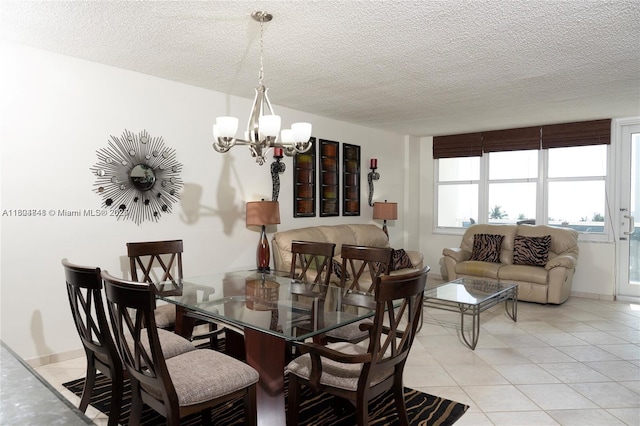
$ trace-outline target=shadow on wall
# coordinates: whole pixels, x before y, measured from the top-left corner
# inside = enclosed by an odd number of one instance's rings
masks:
[[[231,235],[233,227],[239,220],[243,220],[245,214],[243,205],[236,204],[236,189],[230,184],[232,175],[235,175],[237,181],[240,182],[235,171],[231,166],[232,157],[225,155],[217,190],[217,208],[202,205],[201,201],[203,190],[202,185],[191,183],[185,183],[183,190],[180,196],[180,203],[183,211],[180,217],[183,222],[187,224],[195,224],[204,216],[218,216],[222,220],[223,226],[223,232],[227,235]]]
[[[36,351],[37,356],[51,355],[54,351],[46,344],[45,340],[45,336],[43,330],[43,324],[42,315],[40,311],[37,310],[33,312],[31,323],[31,336],[35,345]]]

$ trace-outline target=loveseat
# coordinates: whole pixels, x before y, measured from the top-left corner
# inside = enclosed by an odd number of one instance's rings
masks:
[[[518,299],[531,302],[561,304],[569,298],[580,249],[577,244],[578,234],[574,229],[537,225],[500,225],[476,224],[469,227],[464,234],[459,248],[447,248],[443,250],[444,263],[449,280],[465,277],[480,278],[488,281],[513,283],[518,284]]]
[[[296,240],[301,241],[328,242],[336,244],[334,255],[334,259],[341,263],[341,250],[342,244],[382,247],[390,247],[387,235],[378,226],[371,224],[347,224],[343,225],[328,225],[308,227],[276,232],[272,238],[272,247],[275,269],[281,271],[290,271],[293,256],[291,250],[291,242]],[[403,262],[407,267],[410,260],[412,268],[396,269],[392,268],[391,274],[404,273],[413,268],[423,268],[423,254],[416,251],[403,251],[407,256],[407,261]],[[334,272],[331,277],[331,284],[340,284],[340,279]]]

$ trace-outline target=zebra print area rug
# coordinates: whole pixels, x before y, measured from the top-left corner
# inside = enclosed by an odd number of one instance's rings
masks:
[[[451,425],[462,416],[469,406],[407,388],[405,388],[405,399],[411,425],[430,426],[442,426]],[[331,395],[321,393],[315,394],[304,386],[301,398],[300,425],[331,425],[350,426],[356,423],[354,412],[339,413]],[[370,425],[386,426],[399,424],[391,392],[389,392],[373,400],[369,405]],[[215,408],[212,414],[213,424],[219,426],[244,425],[244,411],[241,399]],[[90,404],[107,415],[109,414],[110,388],[110,379],[99,373]],[[125,378],[123,402],[120,424],[127,424],[131,405],[131,390],[129,380]],[[165,425],[165,419],[150,408],[144,405],[141,421],[141,425]],[[80,398],[84,382],[84,378],[62,384]],[[201,424],[200,415],[193,415],[182,419],[181,425],[195,426]]]

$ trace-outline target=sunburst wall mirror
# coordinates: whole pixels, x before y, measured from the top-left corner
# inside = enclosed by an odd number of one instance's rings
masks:
[[[98,162],[90,169],[96,177],[95,190],[102,198],[104,207],[108,208],[119,219],[133,220],[138,225],[144,221],[157,221],[163,213],[170,213],[172,206],[179,198],[179,192],[184,184],[179,176],[182,166],[177,160],[175,150],[164,146],[163,137],[152,137],[144,130],[138,134],[125,130],[120,138],[112,135],[107,147],[97,150]]]

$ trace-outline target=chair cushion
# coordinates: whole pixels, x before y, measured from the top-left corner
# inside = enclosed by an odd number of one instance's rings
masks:
[[[166,364],[178,398],[178,405],[187,406],[202,403],[234,392],[249,386],[257,382],[259,377],[257,371],[248,365],[229,356],[212,350],[204,349],[199,349],[166,360]],[[159,400],[162,396],[158,390],[142,383],[142,387]]]
[[[326,335],[333,338],[352,341],[353,340],[360,340],[369,336],[369,332],[360,330],[359,325],[365,323],[372,324],[372,319],[364,319],[353,323],[348,324],[338,328],[328,331]],[[334,322],[338,312],[327,312],[325,315],[325,322]],[[344,316],[344,313],[340,314]]]
[[[154,315],[157,327],[162,328],[170,328],[175,325],[176,317],[176,309],[175,305],[169,304],[161,304],[163,305],[158,305],[154,311]]]
[[[159,328],[157,330],[163,355],[166,360],[181,354],[196,350],[196,347],[188,340],[170,331]],[[143,329],[142,338],[142,345],[148,353],[150,351],[150,346],[148,342],[148,334]],[[132,336],[126,336],[129,346],[132,346]]]
[[[363,364],[359,363],[355,364],[340,363],[321,357],[322,363],[322,374],[320,380],[321,384],[350,391],[356,391]],[[311,366],[311,359],[309,354],[305,354],[290,362],[287,367],[288,372],[304,379],[308,380],[310,376]],[[367,353],[367,348],[359,345],[346,342],[339,342],[326,345],[327,347],[347,354],[362,354]],[[393,368],[389,368],[388,370],[380,371],[372,378],[371,383],[372,386],[381,382],[393,374]]]

